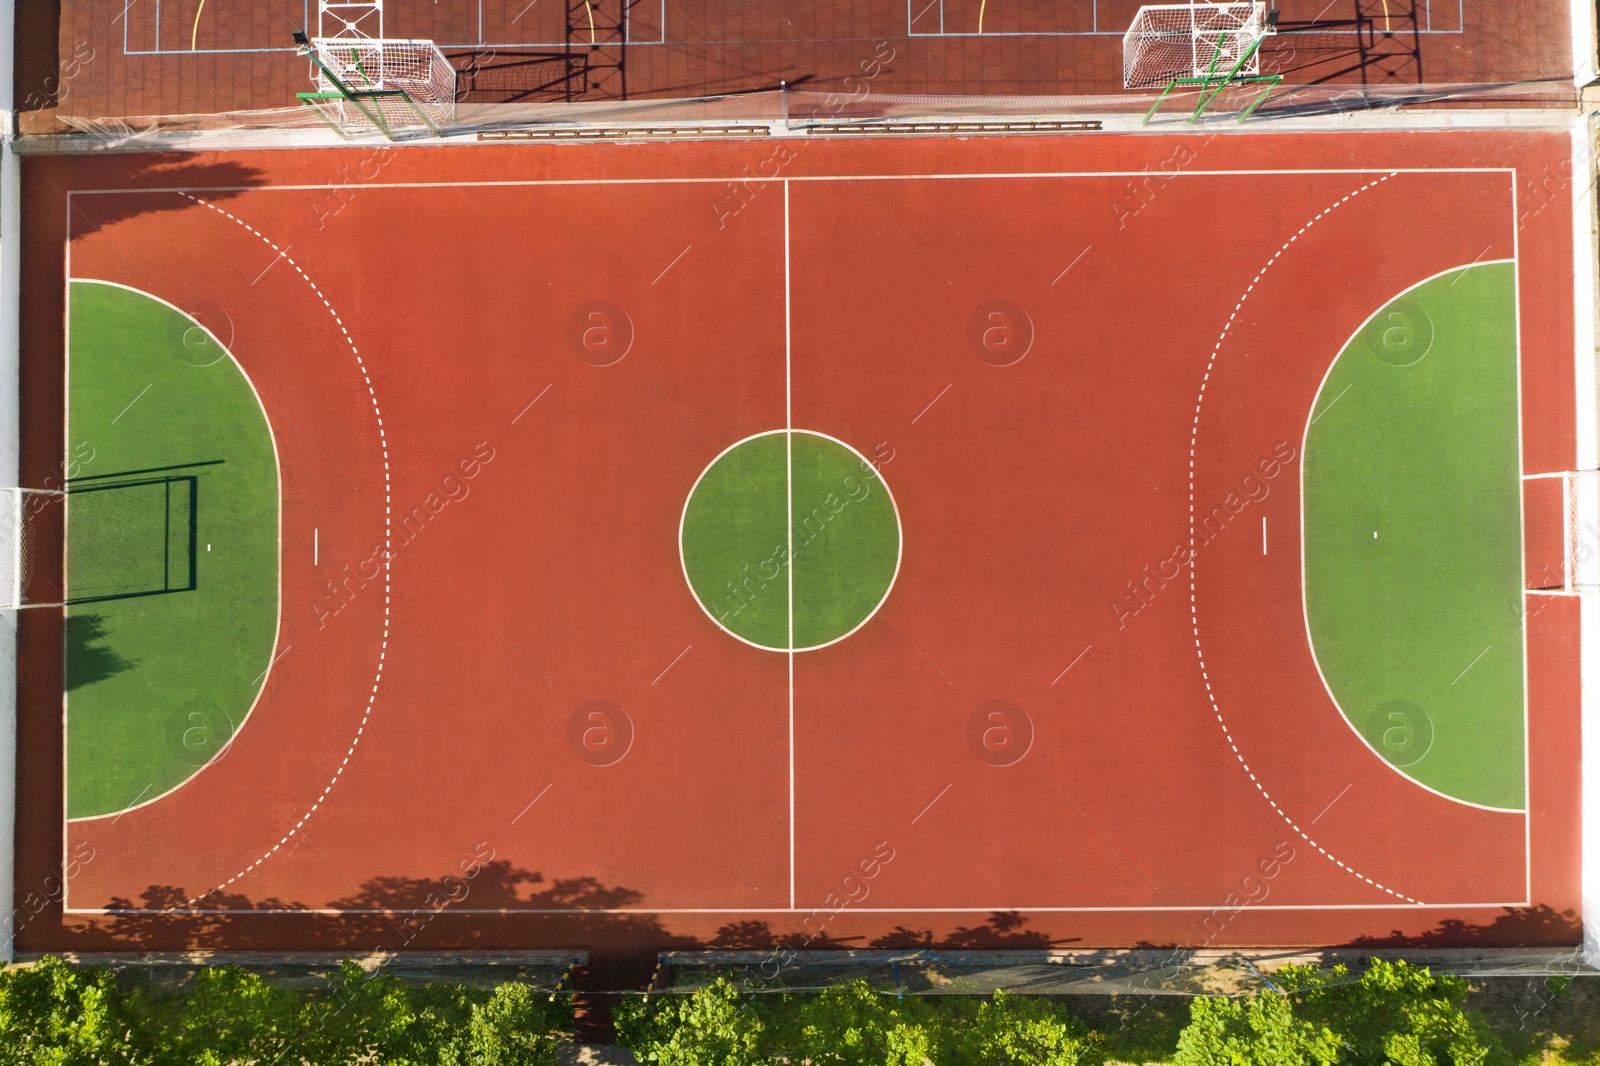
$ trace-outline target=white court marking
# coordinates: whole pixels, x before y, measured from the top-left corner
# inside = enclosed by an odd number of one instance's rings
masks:
[[[1235,176],[1298,176],[1319,175],[1380,176],[1379,181],[1403,174],[1507,174],[1515,181],[1515,167],[1416,167],[1394,168],[1349,167],[1340,168],[1184,170],[1172,178]],[[784,179],[786,190],[791,183],[857,181],[886,181],[1032,180],[1070,178],[1138,177],[1145,171],[1083,171],[795,176]],[[392,182],[363,185],[364,189],[414,189],[419,188],[644,185],[722,185],[741,176],[732,174],[717,178],[568,179],[456,182]],[[1210,911],[1217,905],[1213,902],[1188,906],[1129,906],[1041,907],[1010,903],[975,907],[916,907],[850,908],[865,913],[988,913],[998,910],[1021,910],[1045,913],[1153,912]],[[1264,905],[1254,909],[1308,911],[1419,909],[1484,909],[1527,906],[1529,901],[1497,902],[1420,903],[1386,888],[1386,892],[1408,903],[1354,904],[1302,904]],[[609,913],[702,914],[807,913],[807,908],[701,907],[697,908],[622,908],[598,911],[555,909],[525,913]],[[72,195],[109,195],[163,191],[188,193],[202,191],[263,193],[338,189],[337,183],[247,187],[235,186],[204,190],[98,189],[74,190]],[[73,909],[70,914],[150,913],[137,910]],[[364,912],[307,909],[281,912],[342,914]],[[277,912],[262,910],[247,913],[269,914]]]

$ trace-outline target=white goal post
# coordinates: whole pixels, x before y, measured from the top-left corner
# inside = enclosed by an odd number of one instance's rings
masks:
[[[374,121],[375,112],[380,124],[395,128],[413,127],[425,123],[437,126],[450,125],[455,115],[456,74],[452,65],[432,40],[340,37],[336,38],[313,38],[310,43],[318,59],[316,81],[319,91],[330,97],[318,106],[340,127]],[[343,89],[349,96],[339,96]]]
[[[1164,87],[1181,78],[1251,77],[1259,74],[1259,44],[1273,29],[1264,2],[1240,2],[1153,5],[1140,7],[1123,40],[1125,89]]]
[[[42,600],[30,598],[35,555],[36,518],[45,507],[58,506],[65,494],[60,491],[0,487],[0,611],[32,606],[61,606],[61,597],[53,595]]]

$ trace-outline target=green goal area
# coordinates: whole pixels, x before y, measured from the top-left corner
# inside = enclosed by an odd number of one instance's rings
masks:
[[[139,805],[171,791],[219,755],[252,710],[272,662],[278,620],[279,512],[278,460],[270,426],[254,388],[233,356],[198,321],[159,299],[118,285],[74,280],[69,291],[67,438],[73,459],[66,491],[49,502],[64,509],[65,583],[66,799],[69,819],[107,815]]]
[[[1326,686],[1350,724],[1379,757],[1419,784],[1454,799],[1494,808],[1523,809],[1525,793],[1525,724],[1520,432],[1515,267],[1502,261],[1457,269],[1417,285],[1380,308],[1337,357],[1313,405],[1305,436],[1303,476],[1305,602],[1309,636]]]

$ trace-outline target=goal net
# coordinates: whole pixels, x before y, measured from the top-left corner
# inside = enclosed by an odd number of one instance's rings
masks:
[[[0,488],[0,610],[45,606],[56,607],[115,599],[189,591],[197,588],[197,478],[190,476],[95,481],[54,491],[9,487]]]
[[[41,530],[53,530],[59,537],[62,493],[11,487],[0,488],[0,609],[13,609],[51,597],[39,595],[33,587]],[[53,598],[60,601],[58,592]]]
[[[385,130],[448,126],[454,119],[457,74],[451,64],[432,40],[337,37],[312,39],[310,43],[316,61],[317,107],[329,121],[341,128],[374,124]]]
[[[1123,39],[1125,89],[1138,89],[1169,85],[1177,78],[1249,77],[1259,75],[1259,44],[1270,31],[1264,2],[1236,2],[1142,6]]]
[[[1565,538],[1564,576],[1567,590],[1582,592],[1600,591],[1600,472],[1584,471],[1562,474]]]

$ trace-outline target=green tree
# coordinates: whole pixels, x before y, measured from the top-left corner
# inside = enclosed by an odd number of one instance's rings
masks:
[[[873,989],[864,981],[859,980],[827,988],[819,994],[799,1000],[792,1025],[786,1027],[781,1039],[783,1055],[791,1061],[809,1060],[812,1066],[922,1066],[927,1061],[939,1062],[952,1043],[950,1029],[938,1012],[920,998],[898,999]]]
[[[392,1066],[407,1066],[416,1061],[409,1053],[416,1044],[415,1024],[417,1017],[406,991],[391,974],[369,974],[353,961],[344,960],[329,992],[308,999],[301,1008],[298,1026],[302,1038],[287,1061],[294,1062],[297,1053],[314,1066],[354,1066],[376,1062]]]
[[[1190,1001],[1190,1022],[1180,1034],[1173,1066],[1329,1066],[1340,1061],[1338,1035],[1294,1018],[1294,1008],[1286,997],[1273,993],[1263,993],[1242,999],[1203,997]]]
[[[1484,1019],[1463,1009],[1469,986],[1463,978],[1435,974],[1405,962],[1374,959],[1359,980],[1350,981],[1347,966],[1340,965],[1326,970],[1310,966],[1285,967],[1274,978],[1300,1002],[1300,1014],[1314,1022],[1340,1034],[1346,1051],[1343,1061],[1361,1066],[1389,1064],[1396,1066],[1480,1066],[1503,1058],[1499,1044]]]
[[[184,999],[173,1005],[146,1004],[142,1026],[158,1063],[174,1066],[241,1066],[278,1061],[297,1039],[297,1007],[302,996],[290,990],[273,988],[257,973],[247,972],[236,966],[200,969],[194,990]]]
[[[134,1028],[127,1002],[110,971],[101,967],[74,969],[57,957],[47,957],[31,966],[15,967],[0,972],[0,1066],[130,1066],[148,1061]]]
[[[1099,1050],[1097,1042],[1082,1024],[1049,1001],[1020,997],[997,990],[992,999],[982,1002],[961,1031],[953,1061],[966,1066],[1075,1066],[1097,1060]]]
[[[440,1066],[553,1066],[557,1058],[556,1031],[572,1021],[571,998],[538,993],[527,985],[513,982],[498,985],[486,1002],[473,1004],[466,1029],[443,1045],[439,1058]]]
[[[649,1001],[625,999],[613,1013],[620,1041],[641,1061],[661,1066],[765,1066],[770,1062],[759,1050],[764,1026],[728,979],[722,978],[690,994],[658,996]]]

